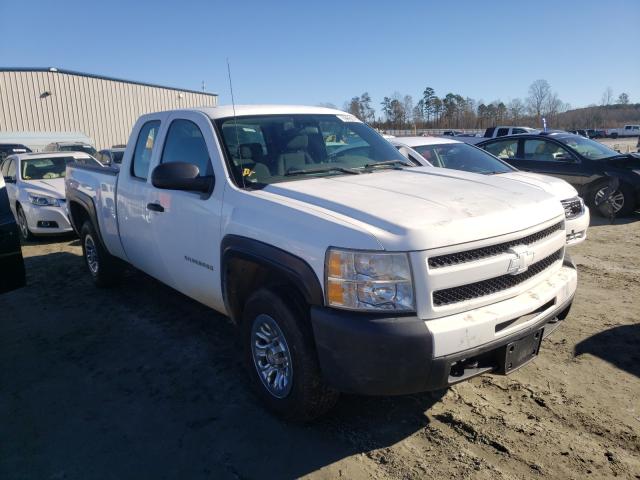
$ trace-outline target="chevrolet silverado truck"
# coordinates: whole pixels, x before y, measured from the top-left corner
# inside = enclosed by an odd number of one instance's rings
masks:
[[[372,129],[353,116],[337,110],[302,106],[222,106],[202,109],[168,111],[144,115],[135,123],[120,169],[69,164],[65,178],[71,223],[79,234],[88,271],[99,288],[116,284],[127,263],[232,319],[239,327],[243,356],[254,388],[268,407],[284,417],[307,421],[323,413],[335,403],[340,392],[374,395],[394,395],[441,389],[483,373],[508,374],[536,357],[542,340],[567,318],[577,285],[576,268],[565,254],[565,211],[554,196],[520,182],[466,172],[415,166]],[[327,149],[327,142],[341,142],[341,148]]]

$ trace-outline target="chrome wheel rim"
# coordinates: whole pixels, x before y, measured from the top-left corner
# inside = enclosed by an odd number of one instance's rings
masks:
[[[597,191],[595,198],[596,204],[600,205],[601,210],[605,205],[605,203],[609,203],[612,206],[614,214],[618,212],[623,208],[624,204],[624,195],[619,189],[612,193],[608,200],[604,203],[600,203],[604,196],[606,189],[606,187]]]
[[[86,235],[84,240],[85,254],[86,261],[89,268],[92,274],[97,275],[99,268],[99,264],[98,257],[94,241],[90,235]]]
[[[251,341],[253,361],[260,380],[269,393],[276,398],[284,398],[291,392],[293,371],[290,351],[283,333],[273,318],[265,314],[259,314],[254,321],[251,332]]]
[[[26,217],[22,209],[18,209],[18,221],[20,230],[22,235],[25,240],[28,239],[29,235],[29,231],[27,223]]]

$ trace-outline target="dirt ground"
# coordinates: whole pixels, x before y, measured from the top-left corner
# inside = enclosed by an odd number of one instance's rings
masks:
[[[539,359],[508,377],[485,375],[441,393],[389,398],[343,396],[335,411],[311,425],[287,424],[266,413],[251,393],[237,352],[233,328],[225,319],[142,274],[130,273],[121,288],[99,291],[92,286],[81,259],[78,241],[73,238],[41,240],[24,246],[29,286],[0,297],[0,479],[284,478],[466,478],[489,479],[534,478],[640,478],[640,214],[611,226],[595,218],[586,242],[570,251],[579,266],[579,287],[574,306],[565,324],[544,342]]]

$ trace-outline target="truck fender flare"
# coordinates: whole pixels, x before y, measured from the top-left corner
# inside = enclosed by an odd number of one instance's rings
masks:
[[[298,287],[305,301],[310,305],[324,306],[324,296],[320,282],[310,265],[303,259],[272,245],[250,238],[230,234],[223,238],[221,244],[221,281],[223,297],[226,305],[228,305],[226,286],[227,264],[235,258],[251,261],[275,271]]]
[[[69,218],[72,225],[77,234],[80,235],[80,231],[83,225],[77,225],[72,212],[72,204],[77,204],[86,211],[94,229],[98,236],[98,240],[103,248],[108,251],[104,244],[97,219],[97,215],[94,201],[90,196],[82,192],[75,190],[67,190],[66,194],[69,207]]]

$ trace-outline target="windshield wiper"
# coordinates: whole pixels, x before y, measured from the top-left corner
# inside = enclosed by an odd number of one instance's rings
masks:
[[[383,161],[373,163],[369,163],[365,164],[363,168],[371,168],[383,166],[387,166],[393,168],[399,168],[395,165],[401,165],[407,167],[413,167],[414,165],[408,161],[398,160],[389,160]]]
[[[303,169],[289,170],[283,175],[287,176],[291,176],[308,174],[323,173],[337,172],[349,174],[361,174],[358,171],[344,167],[332,166],[334,167],[322,167]]]

